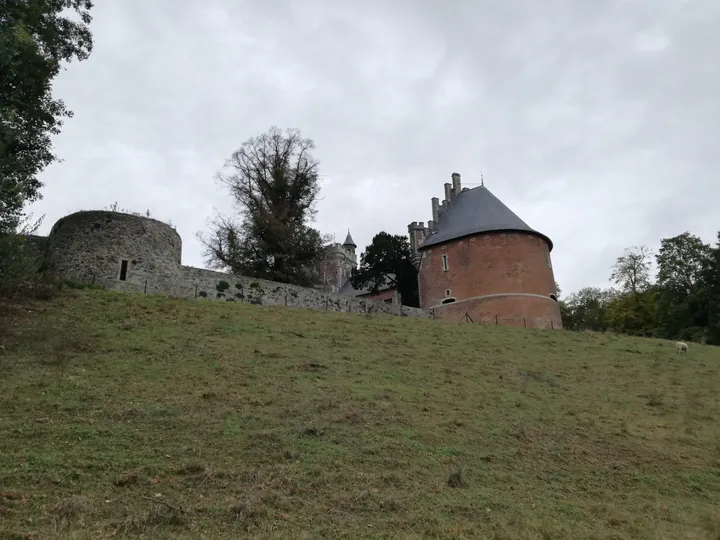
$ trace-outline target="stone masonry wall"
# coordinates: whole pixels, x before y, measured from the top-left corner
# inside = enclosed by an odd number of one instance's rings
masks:
[[[345,312],[368,313],[381,313],[406,316],[430,318],[430,312],[422,309],[355,298],[319,290],[240,276],[236,276],[208,270],[184,266],[181,270],[182,276],[172,291],[172,295],[185,298],[200,298],[212,300],[236,301],[262,305],[278,305]]]
[[[41,249],[47,248],[46,262],[50,272],[61,278],[81,283],[94,283],[110,289],[128,292],[160,294],[185,298],[246,302],[264,305],[277,305],[360,313],[379,313],[417,317],[431,317],[430,311],[346,296],[330,292],[255,279],[181,265],[182,240],[175,230],[163,222],[141,216],[109,211],[83,211],[66,216],[57,221],[47,238],[38,237],[31,240]],[[122,261],[127,261],[124,281],[120,279]]]
[[[165,279],[158,279],[149,284],[113,279],[96,279],[95,283],[112,290],[137,293],[152,293],[190,299],[236,302],[244,302],[259,305],[276,305],[342,312],[365,313],[377,313],[400,316],[427,318],[432,316],[430,311],[422,309],[345,296],[334,293],[264,280],[232,275],[204,269],[182,266],[177,276]],[[166,288],[159,287],[158,283],[166,284]]]
[[[141,286],[149,292],[166,292],[179,277],[182,241],[178,233],[168,225],[158,220],[111,211],[84,211],[72,214],[60,219],[53,227],[48,237],[48,263],[50,271],[63,278],[83,282],[112,282],[119,279],[122,259],[128,261],[126,282],[114,288],[132,289],[134,285]]]

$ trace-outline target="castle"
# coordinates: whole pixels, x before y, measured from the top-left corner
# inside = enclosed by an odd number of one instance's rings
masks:
[[[427,224],[415,222],[407,225],[411,248],[418,271],[420,307],[432,310],[436,318],[460,320],[464,317],[473,321],[531,327],[562,328],[562,323],[550,253],[553,247],[552,241],[545,235],[531,228],[489,191],[483,184],[471,189],[461,187],[461,175],[452,173],[452,182],[444,184],[444,199],[441,203],[437,197],[431,199],[432,218]]]
[[[164,222],[137,214],[103,210],[99,211],[80,211],[61,218],[53,226],[47,237],[33,236],[29,239],[40,254],[46,270],[60,278],[78,283],[95,284],[119,291],[161,294],[174,297],[243,302],[267,305],[278,305],[347,312],[376,313],[427,318],[432,316],[430,311],[401,305],[397,302],[376,301],[367,291],[356,291],[348,285],[349,269],[358,264],[354,252],[356,247],[349,234],[344,248],[336,245],[328,251],[341,263],[334,273],[335,281],[324,288],[308,288],[182,265],[182,239],[174,228]]]
[[[554,244],[547,236],[531,228],[482,185],[472,189],[462,188],[460,174],[452,173],[452,183],[445,183],[445,197],[441,204],[437,196],[431,199],[432,218],[427,224],[415,222],[408,225],[411,250],[418,272],[420,308],[402,306],[396,289],[387,283],[376,292],[354,289],[350,281],[352,270],[357,267],[356,245],[349,231],[343,243],[328,244],[320,270],[323,283],[317,288],[305,288],[181,265],[182,241],[175,229],[160,221],[142,215],[110,211],[81,211],[58,219],[47,237],[33,237],[32,241],[42,252],[46,267],[58,277],[82,283],[96,283],[112,289],[135,292],[156,293],[185,298],[200,298],[359,312],[378,312],[404,316],[427,317],[450,320],[560,329],[562,324],[550,254]]]
[[[397,290],[386,281],[374,294],[367,289],[356,290],[350,281],[351,272],[358,267],[356,251],[357,247],[348,229],[347,236],[342,244],[332,243],[325,247],[325,253],[324,258],[320,265],[320,271],[324,287],[328,290],[346,296],[361,298],[393,304],[400,304],[400,299]]]

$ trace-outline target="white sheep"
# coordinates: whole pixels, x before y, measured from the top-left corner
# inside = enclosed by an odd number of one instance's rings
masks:
[[[677,342],[676,345],[676,349],[677,353],[683,353],[687,354],[688,350],[688,346],[686,343],[682,342]]]

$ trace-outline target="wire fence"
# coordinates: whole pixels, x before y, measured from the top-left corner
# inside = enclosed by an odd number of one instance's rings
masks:
[[[458,320],[463,323],[488,324],[508,326],[514,326],[527,328],[562,329],[562,325],[556,323],[553,319],[545,318],[513,317],[502,317],[499,315],[489,316],[486,314],[482,316],[477,316],[473,317],[467,310]],[[432,318],[437,318],[434,308],[432,311]]]

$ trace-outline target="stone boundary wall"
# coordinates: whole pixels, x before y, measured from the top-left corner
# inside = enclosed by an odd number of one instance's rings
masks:
[[[179,277],[149,281],[147,284],[113,279],[99,279],[93,282],[112,290],[137,293],[162,294],[174,297],[189,299],[244,302],[259,305],[267,305],[295,307],[342,312],[365,313],[376,313],[400,316],[431,318],[432,314],[429,310],[356,298],[309,288],[302,287],[186,266],[179,266]]]

